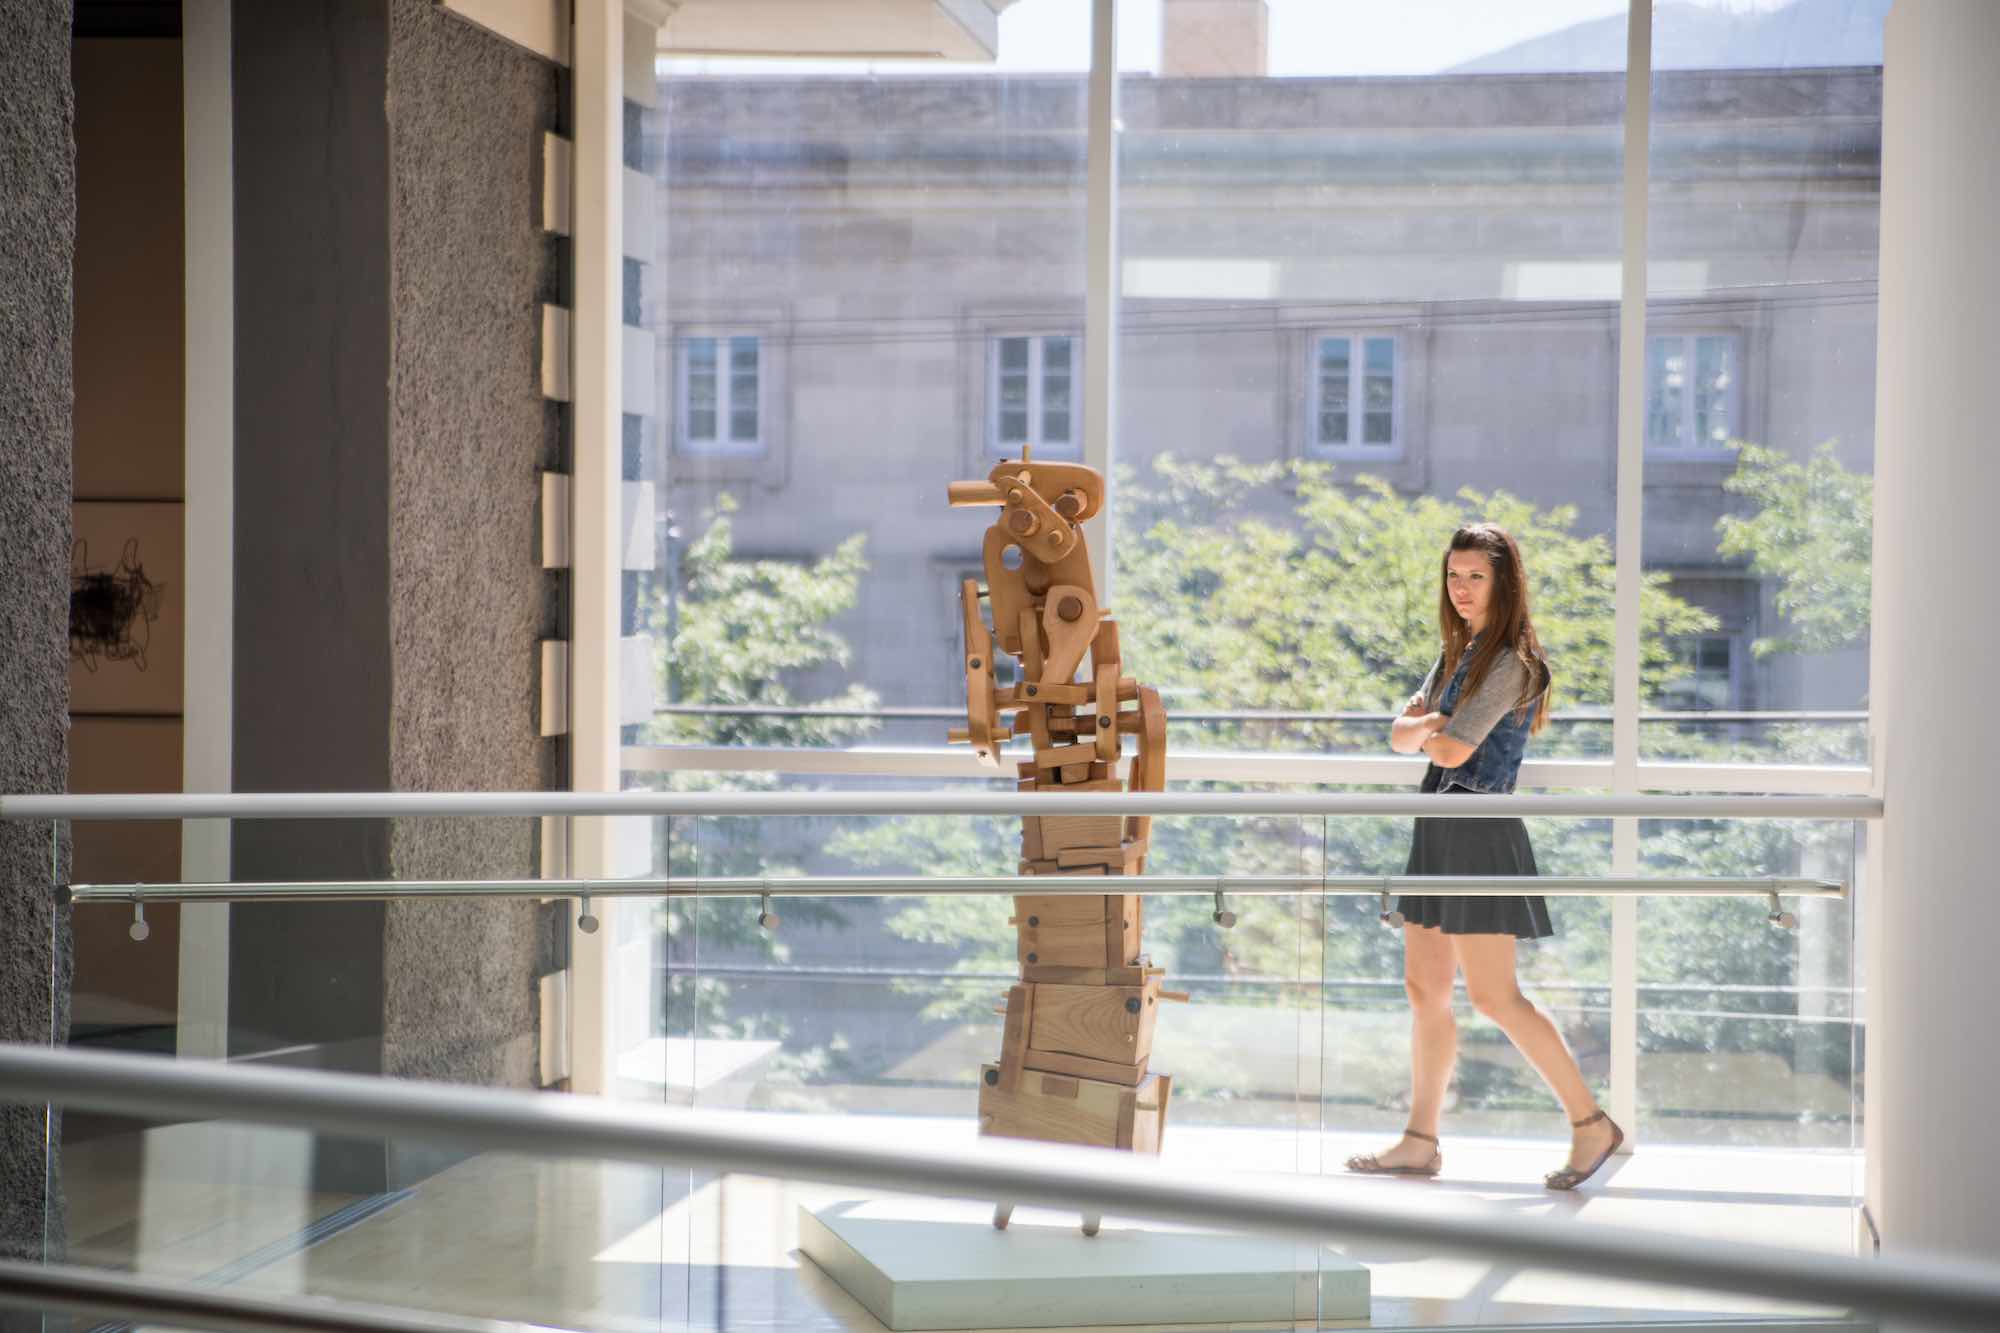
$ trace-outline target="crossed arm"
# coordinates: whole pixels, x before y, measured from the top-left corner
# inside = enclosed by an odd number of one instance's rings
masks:
[[[1395,753],[1410,754],[1422,753],[1442,768],[1452,768],[1465,763],[1477,747],[1442,734],[1451,721],[1449,714],[1426,710],[1426,697],[1420,692],[1410,698],[1402,714],[1392,723],[1390,746]]]

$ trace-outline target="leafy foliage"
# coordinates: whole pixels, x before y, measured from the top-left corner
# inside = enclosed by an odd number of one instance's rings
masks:
[[[1718,522],[1718,552],[1725,557],[1747,560],[1753,573],[1776,580],[1775,605],[1793,629],[1788,635],[1758,638],[1752,649],[1760,658],[1783,652],[1816,653],[1866,642],[1869,633],[1872,541],[1872,476],[1847,470],[1835,456],[1835,442],[1827,441],[1802,462],[1773,449],[1737,441],[1740,462],[1724,488],[1755,503],[1749,515],[1724,515]]]

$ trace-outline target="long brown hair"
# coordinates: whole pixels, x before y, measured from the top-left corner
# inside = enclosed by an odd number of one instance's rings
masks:
[[[1531,734],[1540,733],[1548,718],[1551,675],[1531,619],[1527,581],[1518,546],[1510,534],[1496,524],[1477,522],[1463,525],[1454,532],[1440,563],[1439,622],[1443,648],[1440,687],[1452,677],[1472,638],[1471,631],[1451,603],[1448,581],[1450,555],[1472,549],[1488,556],[1493,572],[1493,586],[1488,605],[1487,623],[1468,670],[1461,698],[1475,693],[1502,654],[1511,652],[1525,667],[1525,683],[1516,707],[1516,715],[1533,708]]]

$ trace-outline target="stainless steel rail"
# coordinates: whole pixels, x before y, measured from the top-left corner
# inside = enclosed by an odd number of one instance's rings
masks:
[[[847,708],[812,705],[671,704],[655,706],[653,716],[829,718],[899,720],[955,720],[967,716],[965,706],[912,705]],[[1867,710],[1740,710],[1686,711],[1649,710],[1639,713],[1641,723],[1863,723],[1869,718]],[[1325,711],[1282,710],[1248,711],[1176,709],[1169,718],[1170,724],[1213,723],[1362,723],[1386,727],[1396,719],[1394,713],[1363,710]],[[1602,706],[1591,708],[1571,708],[1550,714],[1550,724],[1580,723],[1607,724],[1613,719],[1610,708]]]
[[[684,877],[605,880],[568,879],[84,884],[69,885],[65,894],[75,903],[237,902],[254,900],[365,901],[428,897],[917,897],[1013,894],[1100,896],[1110,887],[1104,878],[1000,876],[950,877],[896,876]],[[1245,876],[1146,875],[1117,882],[1150,896],[1226,894],[1249,897],[1303,894],[1364,895],[1414,893],[1454,896],[1529,893],[1551,896],[1730,896],[1843,897],[1847,886],[1836,881],[1796,878],[1601,877]]]
[[[515,792],[511,793],[282,793],[0,796],[0,820],[117,820],[206,818],[321,819],[435,816],[573,816],[717,817],[974,815],[1015,816],[1050,813],[1047,794],[1012,792],[723,792],[669,793],[628,791],[616,793]],[[1564,795],[1429,795],[1415,792],[1335,794],[1164,792],[1156,793],[1078,793],[1062,797],[1064,815],[1324,816],[1401,817],[1448,813],[1454,817],[1546,816],[1580,818],[1873,820],[1882,817],[1882,800],[1863,796]]]
[[[1341,1237],[1387,1239],[1488,1260],[1716,1291],[1736,1292],[1974,1327],[2000,1327],[2000,1267],[1910,1256],[1862,1260],[1804,1254],[1764,1245],[1712,1242],[1570,1220],[1452,1216],[1432,1204],[1389,1200],[1372,1190],[1367,1205],[1351,1201],[1353,1192],[1321,1178],[1227,1175],[1125,1155],[1031,1143],[976,1140],[943,1150],[900,1144],[886,1150],[855,1135],[809,1129],[780,1116],[643,1108],[580,1097],[464,1088],[380,1078],[49,1049],[0,1044],[0,1083],[16,1101],[29,1098],[149,1117],[217,1118],[291,1126],[357,1137],[407,1137],[490,1151],[684,1166],[855,1186],[869,1191],[956,1195],[1158,1219],[1321,1242]]]
[[[267,1333],[274,1328],[304,1333],[526,1333],[530,1328],[545,1333],[541,1326],[455,1316],[344,1301],[331,1303],[297,1296],[264,1297],[71,1266],[0,1260],[0,1305],[41,1312],[64,1312],[124,1321],[136,1315],[171,1326],[204,1328],[224,1333]]]

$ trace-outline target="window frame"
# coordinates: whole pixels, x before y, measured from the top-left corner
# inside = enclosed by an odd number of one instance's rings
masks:
[[[997,459],[1019,456],[1024,446],[1037,454],[1053,459],[1080,461],[1083,455],[1083,338],[1080,332],[1044,329],[1035,331],[994,329],[987,333],[983,446],[986,458]],[[1025,441],[1002,440],[1000,429],[1001,399],[1001,345],[1008,340],[1026,339],[1030,349],[1028,418],[1031,437]],[[1065,339],[1071,344],[1069,425],[1070,440],[1052,445],[1039,438],[1044,420],[1045,347],[1049,339]]]
[[[1405,458],[1408,431],[1405,392],[1410,363],[1408,343],[1401,329],[1360,328],[1317,328],[1306,337],[1304,458],[1344,461],[1395,462]],[[1348,418],[1351,436],[1348,443],[1332,444],[1320,441],[1322,379],[1320,373],[1323,344],[1335,338],[1345,339],[1350,346]],[[1356,443],[1365,431],[1366,343],[1371,340],[1388,340],[1392,351],[1391,439],[1383,444]]]
[[[1661,328],[1652,320],[1646,334],[1644,423],[1650,424],[1654,392],[1652,350],[1656,344],[1672,341],[1682,344],[1692,363],[1702,338],[1720,338],[1729,342],[1734,358],[1734,372],[1728,391],[1729,440],[1745,439],[1751,436],[1746,417],[1744,386],[1748,376],[1747,361],[1749,339],[1744,329],[1718,326]],[[1727,444],[1707,445],[1694,441],[1694,395],[1691,391],[1684,400],[1679,430],[1672,444],[1658,443],[1648,434],[1641,443],[1647,459],[1704,461],[1732,460],[1737,450]]]
[[[744,328],[716,329],[701,328],[679,331],[674,338],[675,380],[674,422],[676,452],[695,457],[762,457],[768,450],[769,340],[761,330]],[[757,344],[756,437],[749,440],[732,439],[727,433],[734,406],[728,357],[734,339],[749,338]],[[691,346],[695,341],[713,341],[718,345],[716,414],[718,433],[715,437],[695,437],[690,431]]]

